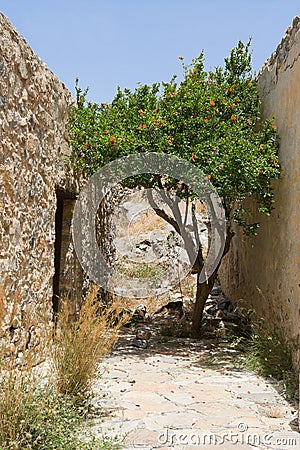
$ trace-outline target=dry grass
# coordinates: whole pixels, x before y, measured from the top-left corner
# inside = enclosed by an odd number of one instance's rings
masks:
[[[168,225],[168,223],[157,215],[153,210],[149,209],[142,212],[138,215],[130,222],[129,227],[129,235],[136,235],[156,230],[164,230]],[[196,200],[196,212],[204,217],[208,216],[207,215],[207,209],[205,204],[203,204],[198,200]],[[182,215],[184,218],[185,208],[185,203],[180,204],[180,210],[182,211]],[[172,216],[172,214],[168,206],[165,211]],[[189,209],[189,213],[191,213],[190,208]]]
[[[33,372],[33,368],[37,358],[36,349],[32,348],[26,348],[26,341],[21,339],[17,344],[9,343],[7,333],[8,330],[2,330],[2,337],[0,351],[0,448],[14,448],[19,449],[22,441],[32,422],[32,416],[34,392],[37,390],[37,379]],[[17,316],[20,305],[20,292],[17,292],[9,314],[7,311],[5,303],[5,295],[3,285],[0,288],[0,325],[8,324],[12,324]],[[26,334],[28,331],[29,323],[32,324],[33,318],[24,317],[22,324]],[[19,353],[23,354],[22,365],[16,366],[17,357]]]
[[[38,345],[28,345],[28,341],[22,339],[13,346],[9,345],[9,329],[6,337],[3,332],[0,347],[0,450],[75,450],[106,450],[118,448],[115,443],[91,438],[88,443],[77,438],[78,430],[82,425],[84,420],[82,407],[78,408],[78,403],[74,402],[75,399],[67,395],[59,395],[58,386],[69,393],[72,373],[68,365],[64,365],[67,354],[69,363],[73,365],[73,375],[76,381],[75,394],[77,386],[85,392],[94,372],[89,364],[85,365],[85,361],[95,357],[94,364],[98,362],[97,357],[106,352],[115,338],[115,330],[109,332],[105,330],[104,319],[107,315],[102,315],[100,320],[95,319],[95,310],[90,298],[80,318],[71,325],[60,323],[60,335],[70,340],[59,342],[55,340],[58,347],[55,353],[57,366],[60,371],[60,378],[50,373],[45,377],[44,373],[34,366],[39,352],[44,352],[51,347],[53,342],[51,327],[45,322],[47,326]],[[9,314],[6,308],[4,290],[0,286],[0,325],[7,328],[13,318],[17,317],[20,307],[20,296],[16,295]],[[22,321],[17,325],[26,331],[29,325],[40,319],[41,313],[33,321],[32,312],[25,311],[22,316]],[[16,366],[16,358],[21,352],[23,356]],[[80,358],[76,360],[79,346],[82,352]],[[118,309],[114,307],[109,312],[113,314]],[[100,337],[99,342],[95,341],[96,337]],[[39,321],[38,326],[45,325]],[[37,360],[41,360],[40,354]]]
[[[152,315],[162,306],[172,300],[170,291],[166,291],[166,292],[160,295],[150,296],[146,298],[119,297],[123,307],[127,310],[133,311],[138,305],[143,304],[145,305],[149,314]],[[193,298],[195,289],[195,280],[193,275],[189,275],[182,280],[180,284],[178,284],[172,289],[172,293],[182,293],[183,296]]]
[[[32,376],[18,370],[7,370],[5,366],[5,371],[1,370],[0,391],[0,448],[16,448],[13,443],[20,443],[23,439],[22,435],[29,431],[30,425],[33,421],[32,413],[34,393],[36,387],[36,383]]]
[[[119,273],[124,275],[130,278],[150,278],[158,276],[162,274],[164,270],[162,263],[161,265],[150,263],[137,263],[133,261],[128,262],[125,258],[118,258],[116,265],[116,269],[117,267]]]
[[[151,315],[162,305],[167,302],[171,300],[170,299],[169,293],[165,293],[160,295],[154,296],[150,296],[146,298],[123,297],[119,297],[125,310],[128,310],[133,311],[141,304],[145,305],[148,313]]]
[[[57,388],[59,393],[68,395],[74,397],[85,398],[90,391],[92,381],[97,372],[100,361],[109,351],[117,338],[119,328],[129,319],[125,316],[120,317],[120,313],[122,309],[120,303],[114,303],[110,306],[99,312],[99,302],[96,300],[98,289],[95,285],[91,291],[82,307],[79,316],[76,320],[71,320],[68,305],[65,303],[58,318],[58,327],[54,345],[53,358],[54,367],[57,378]]]
[[[137,235],[157,230],[165,230],[169,224],[155,213],[151,208],[142,211],[133,217],[128,226],[126,222],[126,226],[122,227],[122,223],[118,222],[118,236],[137,236]],[[196,213],[203,217],[207,217],[207,206],[198,200],[195,201],[196,207]],[[179,205],[180,210],[183,218],[185,214],[185,210],[186,206],[183,200]],[[173,216],[172,212],[168,206],[164,204],[163,207],[167,213],[171,216]],[[189,205],[188,211],[191,215],[191,205]],[[145,201],[145,207],[147,204],[147,200],[143,200]]]
[[[141,233],[144,233],[156,230],[164,230],[168,224],[167,222],[158,216],[153,210],[147,210],[138,215],[136,219],[131,221],[129,225],[129,235],[137,235]]]

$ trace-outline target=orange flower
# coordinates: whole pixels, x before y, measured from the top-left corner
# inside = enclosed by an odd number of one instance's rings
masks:
[[[209,119],[207,118],[206,117],[205,122],[208,123]]]
[[[247,119],[247,124],[250,125],[251,125],[251,120],[249,119]]]
[[[260,145],[259,150],[263,150],[264,149],[263,145]]]
[[[110,142],[113,143],[115,142],[115,138],[114,137],[110,137]]]
[[[272,126],[273,130],[277,130],[277,126],[275,125]]]
[[[193,69],[193,73],[197,73],[197,70],[195,69]]]
[[[192,153],[191,158],[193,162],[195,161],[197,157],[195,153]]]
[[[214,151],[218,150],[217,149],[216,146],[213,146],[212,149]]]
[[[169,145],[173,145],[173,143],[171,139],[168,140]]]
[[[259,168],[258,173],[259,174],[263,173],[262,172]]]
[[[141,108],[138,112],[141,117],[144,117],[143,111]]]
[[[217,109],[215,110],[216,114],[219,114],[219,109]]]
[[[116,145],[114,145],[110,148],[115,149],[116,147]]]
[[[106,108],[109,108],[109,104],[107,102],[105,105]]]
[[[236,116],[232,115],[231,118],[232,121],[236,121],[237,120]]]
[[[210,180],[211,179],[211,175],[208,175],[203,178],[206,180]]]
[[[215,106],[215,102],[212,100],[210,100],[210,106]]]
[[[225,165],[224,167],[224,164],[222,164],[218,167],[221,169],[224,169]]]

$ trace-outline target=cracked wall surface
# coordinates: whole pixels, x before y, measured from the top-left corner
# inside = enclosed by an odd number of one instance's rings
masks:
[[[261,224],[256,237],[245,237],[236,227],[236,235],[233,240],[231,250],[222,263],[220,275],[224,289],[233,300],[244,299],[246,307],[255,308],[259,316],[264,317],[268,326],[281,330],[288,343],[292,346],[296,365],[300,366],[300,256],[300,129],[300,16],[297,16],[278,47],[262,68],[258,76],[259,90],[262,102],[262,110],[264,118],[275,118],[280,141],[279,157],[282,168],[282,179],[275,184],[275,209],[270,217],[259,217]]]

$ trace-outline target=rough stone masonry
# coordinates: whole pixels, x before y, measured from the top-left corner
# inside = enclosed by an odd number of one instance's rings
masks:
[[[1,135],[0,172],[0,295],[4,300],[7,313],[0,332],[0,337],[9,336],[13,352],[19,353],[24,346],[36,345],[42,332],[42,319],[50,320],[59,298],[68,298],[75,310],[82,293],[82,273],[73,251],[71,236],[71,219],[76,194],[79,188],[78,178],[69,164],[70,149],[66,128],[70,108],[73,102],[70,92],[36,55],[4,15],[0,14],[0,131]],[[276,209],[270,218],[263,218],[259,236],[255,238],[245,238],[238,233],[231,250],[224,262],[221,275],[223,286],[232,299],[242,298],[266,318],[269,325],[281,328],[294,349],[295,361],[299,364],[300,264],[299,170],[300,40],[300,17],[296,17],[276,51],[261,70],[259,81],[264,117],[275,117],[280,139],[280,159],[283,169],[282,180],[275,186],[276,200]]]
[[[257,217],[261,224],[256,237],[244,237],[238,228],[230,251],[223,261],[221,281],[226,293],[234,300],[244,299],[247,307],[256,309],[259,316],[264,317],[268,327],[280,330],[293,351],[295,366],[300,368],[300,207],[300,167],[299,158],[300,136],[300,16],[296,16],[276,50],[262,68],[258,76],[258,85],[262,103],[263,118],[275,118],[280,142],[279,157],[282,170],[281,180],[274,185],[275,199],[275,209],[270,217]]]
[[[73,101],[70,92],[36,55],[4,15],[0,14],[0,124],[1,142],[0,165],[0,283],[1,295],[4,299],[7,313],[0,337],[9,333],[12,349],[18,353],[23,347],[25,339],[27,346],[36,345],[40,331],[42,319],[52,319],[53,280],[55,269],[55,259],[56,223],[60,221],[62,249],[56,252],[56,259],[66,258],[57,270],[64,271],[65,283],[70,276],[74,278],[72,289],[76,291],[76,276],[80,278],[80,271],[74,262],[74,257],[70,240],[70,219],[72,211],[72,200],[78,188],[78,182],[67,158],[70,154],[66,126],[69,111]],[[61,209],[60,215],[55,214],[59,204]]]
[[[72,316],[78,312],[90,284],[76,256],[72,239],[72,217],[77,195],[80,189],[82,176],[73,169],[70,158],[71,152],[67,127],[69,116],[74,100],[65,86],[34,53],[4,15],[0,13],[0,129],[1,137],[0,170],[0,298],[4,301],[6,313],[4,318],[0,316],[0,338],[8,338],[11,351],[21,360],[23,348],[37,346],[62,301],[67,301]],[[102,201],[97,215],[96,226],[98,243],[107,262],[112,266],[114,259],[114,250],[110,213],[119,198],[119,190],[115,189]]]

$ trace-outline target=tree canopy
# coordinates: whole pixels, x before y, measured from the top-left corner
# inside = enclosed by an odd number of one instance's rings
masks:
[[[262,121],[256,79],[251,67],[250,41],[246,45],[240,41],[225,60],[224,67],[208,71],[204,70],[204,56],[202,52],[189,66],[185,65],[182,56],[183,80],[178,83],[175,75],[170,82],[155,83],[151,85],[141,84],[133,91],[118,88],[116,95],[110,104],[88,102],[86,98],[87,90],[82,90],[77,86],[77,106],[73,109],[70,124],[74,158],[77,164],[88,176],[107,163],[122,156],[142,152],[166,152],[187,160],[201,168],[218,192],[223,201],[227,217],[234,216],[235,220],[241,224],[247,232],[254,232],[257,225],[246,219],[249,212],[243,205],[245,198],[254,197],[260,212],[269,214],[272,208],[273,198],[271,180],[279,178],[280,170],[277,154],[276,127],[272,120]]]
[[[223,256],[228,250],[233,233],[232,226],[233,220],[241,225],[246,233],[255,234],[258,226],[252,210],[245,206],[245,200],[252,197],[259,213],[270,214],[274,203],[272,181],[279,178],[280,174],[277,152],[278,148],[276,126],[272,120],[263,120],[261,116],[261,104],[257,88],[257,79],[251,68],[250,40],[246,45],[241,40],[224,61],[224,66],[205,71],[203,52],[187,66],[180,56],[183,72],[182,82],[175,76],[168,82],[150,84],[139,84],[134,91],[119,88],[111,104],[87,102],[87,91],[76,85],[77,105],[73,108],[70,123],[74,164],[89,176],[108,163],[126,155],[154,152],[174,155],[189,162],[199,168],[217,191],[225,211],[227,222],[227,237]],[[131,181],[132,185],[141,185],[167,190],[191,200],[193,193],[190,188],[183,189],[176,180],[167,180],[156,175],[137,176]],[[206,283],[197,282],[196,302],[193,319],[194,330],[199,328],[206,299],[215,279],[218,267]],[[204,263],[201,245],[193,269],[199,274]],[[174,214],[175,221],[169,221],[179,233],[179,227]],[[156,208],[157,213],[168,220],[164,212]],[[186,233],[185,240],[193,238]]]

